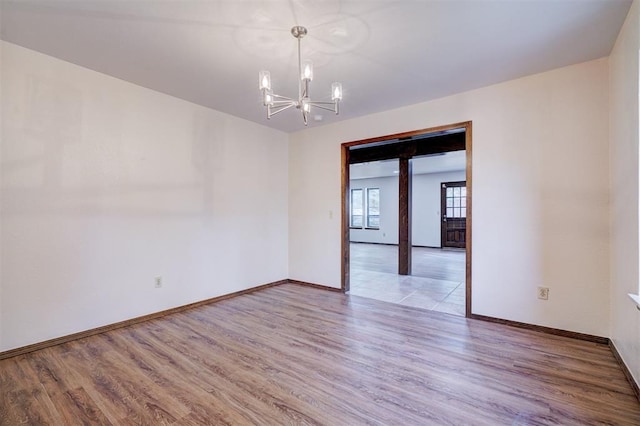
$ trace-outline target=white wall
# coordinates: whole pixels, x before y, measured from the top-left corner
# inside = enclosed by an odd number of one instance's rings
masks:
[[[412,176],[412,246],[441,247],[441,199],[440,186],[442,182],[464,181],[466,176],[464,171],[418,174]],[[393,244],[398,244],[398,177],[388,177],[361,179],[352,179],[350,188],[354,189],[363,188],[380,188],[380,229],[350,229],[351,242],[359,242]]]
[[[610,58],[610,128],[611,212],[611,330],[610,336],[638,383],[640,383],[640,313],[626,294],[631,293],[637,294],[640,280],[639,267],[639,232],[638,228],[639,178],[639,108],[638,91],[639,67],[638,60],[640,45],[640,3],[636,0],[633,4]]]
[[[412,183],[412,245],[416,246],[435,247],[441,247],[441,185],[443,182],[466,181],[466,171],[458,171],[456,172],[419,174],[413,176]]]
[[[2,42],[2,141],[1,220],[1,351],[283,279],[288,277],[288,227],[287,134],[155,92],[7,43]],[[155,276],[163,276],[163,289],[154,288]]]
[[[609,333],[608,179],[608,60],[600,59],[424,103],[302,131],[291,135],[289,149],[290,190],[289,197],[289,268],[291,278],[340,287],[340,217],[326,212],[340,212],[341,143],[469,120],[473,121],[473,313],[603,336]],[[541,285],[550,287],[550,298],[546,302],[536,299],[536,288]]]

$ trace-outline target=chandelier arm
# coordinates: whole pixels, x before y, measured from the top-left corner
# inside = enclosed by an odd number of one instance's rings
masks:
[[[273,102],[272,100],[271,106],[277,107],[290,105],[294,106],[297,105],[297,102],[293,100],[274,100]]]
[[[296,105],[294,103],[290,103],[287,105],[277,105],[270,109],[269,114],[269,118],[277,114],[294,106]]]
[[[336,104],[335,102],[321,101],[309,101],[309,105],[310,104],[314,106],[331,105],[333,105],[332,106]]]
[[[325,110],[333,112],[338,115],[338,103],[330,102],[310,102],[309,104],[314,107]],[[327,106],[330,104],[331,108]]]
[[[296,101],[292,98],[275,94],[271,94],[271,95],[274,99],[278,99],[279,100],[274,100],[274,102],[282,102],[289,101],[294,102]]]

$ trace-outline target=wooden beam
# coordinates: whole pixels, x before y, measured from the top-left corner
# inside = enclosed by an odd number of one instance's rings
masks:
[[[399,159],[399,221],[398,272],[399,275],[411,275],[411,212],[412,208],[411,203],[411,185],[412,177],[411,162],[409,157],[403,157]]]
[[[378,144],[362,148],[354,147],[350,147],[349,152],[349,163],[351,164],[392,159],[403,157],[409,158],[419,156],[429,155],[460,150],[465,150],[465,132],[448,134],[425,138],[387,143]]]

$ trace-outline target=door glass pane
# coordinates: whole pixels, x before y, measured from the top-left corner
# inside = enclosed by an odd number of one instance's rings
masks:
[[[453,208],[447,208],[447,212],[446,216],[449,217],[453,217]]]
[[[453,196],[455,197],[459,197],[460,195],[460,189],[459,187],[455,187],[454,189],[453,187]]]
[[[459,198],[455,198],[453,199],[454,203],[454,207],[460,207],[461,199]]]
[[[453,207],[453,198],[446,198],[446,207]]]
[[[462,217],[465,217],[466,219],[466,208],[462,208],[461,211],[462,209]]]
[[[466,196],[465,198],[461,198],[461,207],[466,207]]]
[[[452,197],[453,195],[453,188],[448,187],[447,189],[446,187],[446,197]]]
[[[462,187],[461,190],[461,196],[466,197],[467,188],[466,187]]]

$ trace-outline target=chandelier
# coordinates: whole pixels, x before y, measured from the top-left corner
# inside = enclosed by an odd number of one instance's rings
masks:
[[[283,111],[293,107],[301,110],[305,127],[308,122],[308,117],[312,106],[334,112],[337,116],[339,112],[339,103],[342,98],[342,85],[337,82],[332,83],[331,90],[331,98],[332,102],[317,102],[311,101],[309,93],[309,84],[313,78],[313,69],[312,62],[308,60],[301,61],[301,40],[307,33],[307,28],[300,26],[294,26],[291,30],[291,34],[298,40],[298,69],[299,73],[298,90],[298,98],[296,99],[274,94],[271,88],[271,79],[269,71],[259,71],[259,87],[262,92],[263,98],[263,104],[267,109],[267,119]]]

